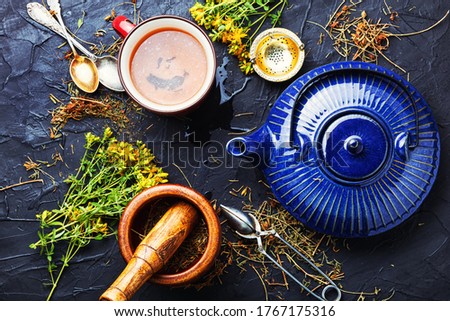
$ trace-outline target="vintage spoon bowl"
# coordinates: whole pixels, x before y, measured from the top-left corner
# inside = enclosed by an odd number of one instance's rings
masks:
[[[240,211],[238,211],[233,208],[221,204],[220,206],[222,210],[223,215],[227,220],[229,226],[243,237],[247,236],[252,235],[257,232],[256,228],[258,223],[249,215],[244,214]]]
[[[88,93],[94,92],[98,89],[99,81],[98,71],[95,64],[90,58],[86,57],[79,56],[67,32],[63,19],[62,20],[60,5],[58,0],[48,0],[49,7],[55,14],[59,23],[63,29],[63,33],[72,51],[74,57],[71,63],[70,68],[70,74],[75,84],[82,90]]]
[[[110,55],[100,56],[96,56],[94,61],[96,65],[98,70],[99,78],[100,83],[109,89],[119,92],[123,92],[125,91],[120,81],[117,66],[117,58]]]
[[[96,66],[93,61],[88,58],[79,55],[73,50],[73,59],[70,66],[70,74],[72,79],[77,86],[82,90],[87,93],[92,93],[96,91],[98,87],[99,81],[98,71]]]

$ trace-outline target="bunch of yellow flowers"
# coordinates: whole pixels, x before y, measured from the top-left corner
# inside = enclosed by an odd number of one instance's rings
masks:
[[[65,181],[68,185],[68,189],[63,200],[59,206],[51,210],[45,210],[36,216],[40,223],[38,234],[39,240],[29,245],[33,249],[40,249],[41,253],[47,260],[51,288],[47,299],[50,299],[57,286],[63,272],[80,249],[90,244],[91,241],[99,241],[116,233],[115,227],[124,209],[134,196],[144,189],[160,184],[168,182],[168,174],[155,162],[155,157],[143,142],[138,141],[134,144],[123,141],[118,141],[108,126],[100,137],[89,132],[85,136],[86,142],[84,146],[85,152],[81,160],[77,173],[69,175]],[[62,252],[63,254],[60,259],[55,258]]]
[[[202,26],[207,30],[211,31],[209,35],[212,40],[216,42],[221,42],[227,45],[229,54],[237,57],[239,61],[239,66],[242,72],[247,75],[253,72],[253,66],[250,57],[249,49],[253,39],[268,17],[271,19],[272,26],[279,24],[282,11],[287,4],[287,0],[206,0],[204,4],[197,1],[189,10],[191,15],[198,25]],[[281,8],[275,11],[280,5]],[[251,29],[256,26],[255,30]]]

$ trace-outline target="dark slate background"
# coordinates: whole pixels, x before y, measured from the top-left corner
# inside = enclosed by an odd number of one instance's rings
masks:
[[[62,179],[75,171],[82,152],[85,132],[101,133],[107,121],[96,119],[71,122],[65,127],[61,139],[53,140],[49,138],[50,110],[56,107],[48,98],[51,93],[65,101],[68,96],[63,80],[69,80],[68,63],[62,57],[68,48],[57,49],[63,39],[31,21],[26,12],[26,0],[9,1],[0,1],[0,186],[4,187],[29,178],[23,166],[28,156],[34,160],[51,160],[51,155],[58,151],[65,161],[45,170],[56,178],[56,189],[44,175],[45,184],[26,185],[0,192],[0,300],[44,300],[49,292],[44,283],[48,277],[46,259],[27,246],[36,240],[38,225],[34,218],[37,212],[56,207],[66,189]],[[408,71],[410,82],[422,93],[432,110],[439,127],[441,138],[441,165],[436,183],[418,213],[394,230],[373,238],[345,241],[349,247],[328,255],[343,263],[345,278],[341,283],[345,290],[373,292],[375,288],[382,290],[378,296],[367,296],[367,299],[382,299],[392,296],[391,300],[450,300],[450,190],[446,182],[449,176],[450,83],[448,55],[450,51],[449,18],[436,28],[424,34],[398,40],[392,38],[388,56]],[[261,126],[275,100],[289,83],[277,84],[267,82],[255,75],[245,78],[223,45],[215,44],[218,66],[224,76],[200,110],[182,118],[165,118],[146,112],[135,116],[122,138],[129,140],[141,139],[149,144],[170,175],[171,182],[187,184],[173,162],[181,167],[190,160],[183,170],[195,189],[220,202],[239,207],[242,199],[230,196],[229,190],[246,184],[253,190],[253,201],[256,206],[265,199],[267,190],[258,181],[264,178],[259,170],[239,168],[239,161],[224,158],[223,146],[232,137],[230,133]],[[53,299],[58,300],[96,300],[125,266],[114,237],[103,242],[92,244],[77,256],[63,277]],[[322,45],[317,45],[321,29],[305,21],[310,20],[326,25],[330,15],[341,1],[312,0],[291,1],[283,17],[283,26],[299,34],[306,47],[306,60],[300,74],[322,65],[342,59],[333,49],[327,37]],[[264,300],[264,293],[258,277],[251,271],[244,273],[231,268],[214,285],[201,290],[173,288],[147,284],[136,294],[134,300]],[[74,31],[83,11],[87,13],[78,36],[85,40],[110,44],[115,33],[104,19],[115,5],[117,14],[133,15],[131,5],[119,5],[122,1],[77,1],[61,0],[62,10],[66,25]],[[389,0],[389,4],[399,12],[399,32],[409,32],[426,28],[441,18],[450,7],[449,0],[407,1]],[[156,1],[137,1],[143,19],[160,14],[174,14],[190,18],[188,9],[195,1],[160,0]],[[365,0],[358,8],[367,10],[369,17],[387,19],[381,10],[383,1]],[[270,289],[269,298],[274,300],[279,293],[287,300],[303,300],[308,299],[292,285],[290,291]],[[212,154],[226,163],[216,168],[207,158]],[[102,39],[96,38],[93,33],[100,28],[109,31]],[[344,292],[343,300],[356,300],[358,296]],[[381,60],[378,64],[401,73],[386,61]],[[101,88],[93,97],[111,92]],[[247,116],[233,117],[246,112],[254,113]],[[240,183],[229,183],[236,178]]]

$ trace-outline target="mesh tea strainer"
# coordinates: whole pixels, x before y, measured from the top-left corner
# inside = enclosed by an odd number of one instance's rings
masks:
[[[264,79],[275,82],[279,82],[287,80],[297,74],[303,64],[305,55],[304,50],[304,45],[298,37],[292,31],[282,28],[272,28],[263,32],[255,38],[250,49],[250,56],[255,72]]]

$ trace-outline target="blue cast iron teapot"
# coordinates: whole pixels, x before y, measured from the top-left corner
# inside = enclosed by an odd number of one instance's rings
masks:
[[[429,192],[437,174],[439,161],[440,141],[438,131],[430,109],[423,98],[411,84],[396,74],[377,65],[359,62],[341,62],[322,66],[303,75],[290,85],[276,101],[264,125],[249,135],[232,139],[227,143],[227,151],[232,155],[245,157],[258,165],[262,170],[276,197],[289,213],[307,226],[320,232],[338,237],[366,237],[389,230],[404,221],[415,212]]]

